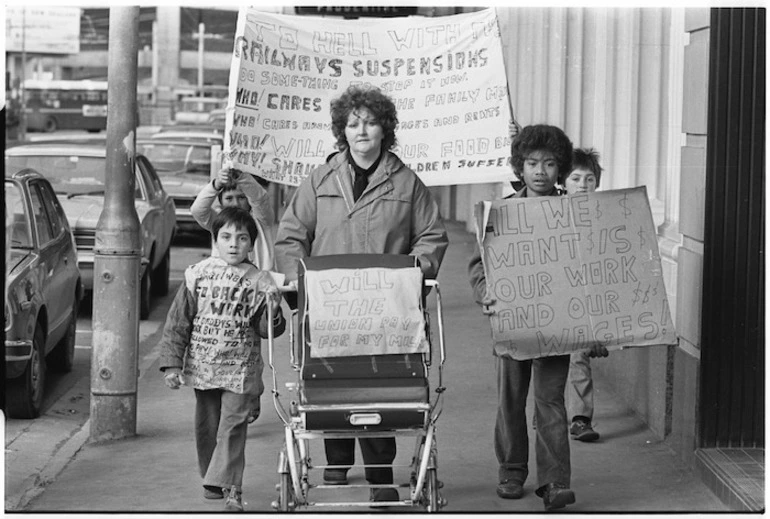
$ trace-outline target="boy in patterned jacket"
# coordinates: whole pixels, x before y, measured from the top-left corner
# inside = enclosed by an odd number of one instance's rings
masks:
[[[203,479],[204,497],[208,499],[225,499],[225,509],[229,511],[243,511],[241,495],[249,412],[264,389],[261,377],[263,364],[259,339],[268,335],[268,326],[272,326],[276,337],[285,330],[285,322],[279,305],[280,296],[270,274],[249,262],[248,256],[257,236],[257,226],[248,211],[235,207],[226,207],[214,217],[211,230],[218,254],[186,268],[184,282],[177,293],[170,309],[163,333],[160,366],[167,386],[176,390],[182,385],[193,386],[196,395],[195,431],[199,470]],[[268,322],[267,304],[275,309],[272,323]]]

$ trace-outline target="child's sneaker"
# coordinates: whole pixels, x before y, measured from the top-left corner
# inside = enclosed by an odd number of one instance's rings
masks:
[[[572,422],[570,429],[570,434],[577,440],[587,442],[598,440],[601,435],[592,429],[590,422],[581,419],[577,419]]]
[[[211,486],[204,485],[204,499],[223,499],[224,497],[223,489],[219,487]]]
[[[224,506],[226,511],[233,512],[243,512],[244,510],[242,502],[241,493],[234,485],[227,492]]]

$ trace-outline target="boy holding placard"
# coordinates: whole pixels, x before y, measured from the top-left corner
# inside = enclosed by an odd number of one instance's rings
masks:
[[[608,352],[606,348],[600,346],[598,351],[584,350],[571,354],[569,367],[568,402],[569,413],[571,417],[570,433],[573,438],[580,441],[589,442],[597,440],[600,434],[592,429],[592,423],[594,407],[593,402],[593,387],[590,363],[590,356],[607,356]],[[574,150],[573,159],[573,169],[563,182],[568,195],[594,192],[599,186],[602,170],[599,161],[599,154],[593,149],[586,149],[580,148]]]
[[[163,333],[160,365],[167,386],[176,390],[182,385],[193,386],[196,395],[195,431],[199,470],[203,479],[204,497],[208,499],[225,499],[226,511],[243,511],[241,492],[245,460],[245,446],[249,414],[264,388],[261,378],[263,365],[259,337],[268,337],[268,326],[272,326],[276,337],[284,332],[285,322],[279,305],[280,295],[270,274],[249,262],[248,257],[258,233],[256,223],[248,211],[235,207],[226,207],[214,217],[210,226],[217,254],[185,269],[185,278],[171,306]],[[267,304],[276,309],[273,321],[268,323]]]
[[[530,380],[534,372],[535,414],[537,425],[536,451],[538,480],[536,495],[542,498],[546,510],[558,509],[575,502],[574,492],[569,488],[571,474],[567,419],[564,398],[570,356],[562,355],[526,360],[514,360],[504,346],[495,344],[496,365],[498,385],[498,408],[494,437],[495,450],[499,465],[499,481],[496,494],[505,499],[518,499],[524,496],[523,486],[528,474],[529,447],[525,410]],[[523,128],[511,144],[513,172],[526,186],[511,196],[516,198],[554,196],[562,195],[556,186],[557,181],[572,170],[573,144],[561,129],[547,125],[532,125]],[[480,250],[477,246],[469,265],[469,276],[475,299],[485,315],[494,314],[496,301],[487,286]]]

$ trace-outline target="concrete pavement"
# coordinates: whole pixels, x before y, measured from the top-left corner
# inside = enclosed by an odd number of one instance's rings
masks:
[[[194,394],[188,387],[174,392],[164,386],[156,361],[151,361],[139,382],[137,437],[100,444],[87,443],[88,424],[62,447],[51,462],[43,485],[29,490],[20,510],[27,512],[221,512],[222,501],[204,501],[197,469],[193,431]],[[438,423],[438,470],[448,504],[444,512],[542,513],[542,501],[535,496],[534,435],[530,437],[530,477],[525,486],[526,495],[521,500],[504,500],[496,497],[497,465],[491,440],[496,408],[495,375],[488,322],[473,302],[465,270],[474,239],[459,224],[449,223],[451,243],[439,277],[443,294],[448,358],[444,376],[446,388],[444,411]],[[642,421],[625,408],[602,379],[597,377],[595,427],[603,437],[596,443],[572,442],[572,485],[578,502],[564,510],[571,512],[715,512],[728,510],[693,473],[677,465],[673,452],[647,429]],[[283,426],[272,407],[268,391],[262,398],[263,415],[249,429],[243,499],[247,512],[269,512],[276,497],[277,460],[283,439]],[[288,367],[286,335],[276,340],[279,391],[293,376]],[[406,464],[412,452],[412,439],[401,439],[396,464]],[[319,465],[325,462],[321,443],[311,444],[311,455]],[[361,468],[350,473],[351,483],[364,482]],[[396,469],[396,480],[405,479],[405,470]],[[271,387],[270,370],[265,368],[265,384]],[[311,473],[311,482],[318,482],[320,474]]]

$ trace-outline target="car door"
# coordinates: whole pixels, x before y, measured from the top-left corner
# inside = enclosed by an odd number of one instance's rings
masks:
[[[38,266],[41,277],[41,284],[43,299],[47,309],[48,323],[48,348],[56,343],[63,333],[63,326],[69,314],[69,309],[72,299],[64,294],[66,287],[65,282],[69,259],[66,254],[65,229],[57,216],[53,222],[45,203],[45,193],[41,187],[42,181],[34,180],[29,182],[33,224],[35,228],[39,246]]]
[[[153,206],[159,208],[159,217],[161,221],[159,224],[158,239],[159,255],[158,260],[169,246],[176,223],[175,208],[173,200],[166,192],[162,185],[162,183],[151,163],[143,156],[138,156],[137,161],[138,165],[146,179],[150,190],[152,191],[150,197],[153,201]]]
[[[63,209],[51,185],[47,182],[38,182],[38,184],[51,225],[55,241],[59,268],[56,273],[57,283],[61,283],[63,290],[60,294],[64,304],[63,333],[66,333],[66,327],[69,320],[70,311],[81,292],[76,248],[73,236]]]

